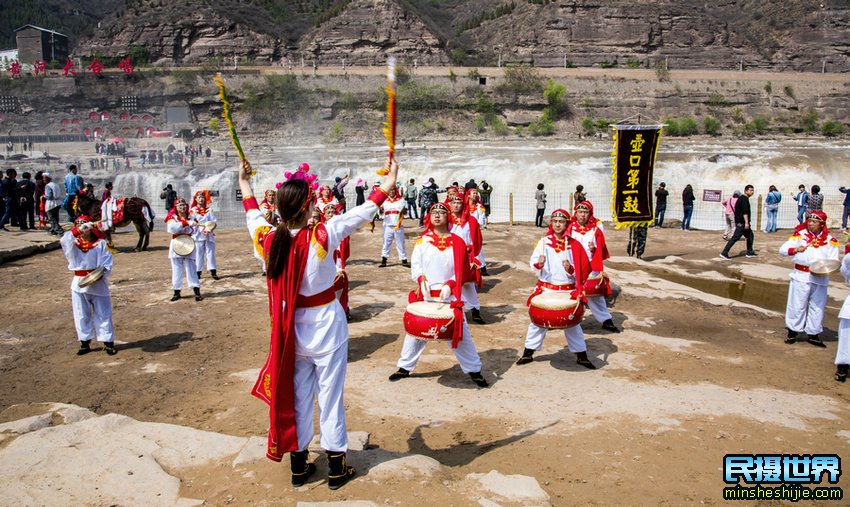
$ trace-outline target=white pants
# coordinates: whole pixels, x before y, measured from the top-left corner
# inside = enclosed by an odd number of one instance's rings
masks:
[[[406,260],[407,256],[404,241],[404,228],[400,227],[397,231],[392,227],[384,227],[384,234],[382,252],[381,256],[384,258],[389,258],[390,248],[393,242],[395,242],[398,254],[401,260]]]
[[[172,290],[182,290],[183,284],[184,270],[186,273],[189,287],[194,288],[200,286],[196,268],[194,256],[188,256],[184,257],[171,259],[172,273]]]
[[[114,330],[112,318],[112,306],[110,296],[99,296],[71,291],[72,308],[78,340],[83,341],[90,341],[97,335],[97,341],[110,343],[114,341]]]
[[[580,325],[578,325],[562,330],[566,338],[570,352],[576,353],[583,352],[587,350],[583,331]],[[531,350],[539,351],[542,347],[543,341],[549,329],[539,327],[532,323],[529,323],[527,334],[524,347]]]
[[[838,344],[835,361],[835,365],[842,364],[850,364],[850,319],[841,318],[839,319],[838,340]]]
[[[316,356],[296,356],[294,367],[295,407],[296,426],[299,450],[306,450],[314,434],[313,418],[314,410],[314,397],[318,398],[321,445],[324,450],[345,452],[348,448],[348,443],[343,393],[347,367],[348,343],[344,344],[328,354]]]
[[[480,309],[480,303],[476,287],[474,281],[469,283],[465,283],[462,287],[461,294],[461,298],[464,303],[464,311],[467,311],[473,308],[476,309]]]
[[[486,262],[483,247],[482,248],[480,252],[476,258],[481,264],[481,268],[487,267],[486,266]]]
[[[788,329],[798,332],[804,332],[809,335],[817,335],[821,333],[825,306],[827,302],[827,286],[801,282],[791,278],[789,289],[786,311],[786,325]]]
[[[587,305],[597,322],[602,323],[612,318],[611,314],[608,310],[605,296],[587,296],[588,303]]]
[[[196,241],[195,244],[196,247],[195,254],[196,271],[204,271],[205,261],[206,259],[206,266],[208,270],[216,270],[215,245],[215,241],[204,240],[206,241]]]
[[[451,349],[457,358],[463,373],[481,372],[481,361],[474,344],[465,319],[464,317],[463,332],[463,338],[456,349]],[[397,363],[397,367],[410,371],[414,370],[420,357],[425,348],[427,340],[418,339],[410,335],[406,335],[399,361]],[[446,345],[451,348],[451,341],[445,341]]]

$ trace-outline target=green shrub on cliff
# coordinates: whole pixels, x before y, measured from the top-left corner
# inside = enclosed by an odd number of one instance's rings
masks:
[[[716,136],[720,135],[721,131],[721,125],[719,121],[711,117],[705,117],[703,121],[703,127],[705,134],[709,135]]]
[[[591,136],[595,134],[595,128],[593,120],[590,118],[585,117],[581,122],[581,126],[583,133],[587,136]]]
[[[544,86],[543,81],[538,70],[532,67],[526,66],[504,67],[504,81],[500,83],[496,86],[496,92],[501,95],[513,95],[515,100],[520,95],[534,95],[544,91]]]
[[[834,137],[839,136],[844,134],[845,128],[843,124],[835,121],[828,121],[823,124],[822,128],[822,132],[824,136],[829,137]]]

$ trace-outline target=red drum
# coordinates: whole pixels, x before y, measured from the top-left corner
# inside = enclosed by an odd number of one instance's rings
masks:
[[[572,298],[569,292],[556,292],[548,291],[540,294],[531,299],[529,309],[529,315],[532,323],[540,327],[550,329],[560,329],[569,328],[580,324],[583,316],[584,306],[578,301]]]
[[[409,304],[404,314],[403,320],[406,333],[416,338],[426,340],[452,340],[452,326],[454,319],[454,312],[448,303],[422,301]]]
[[[606,296],[607,290],[607,285],[604,277],[600,274],[587,278],[584,288],[586,296]]]

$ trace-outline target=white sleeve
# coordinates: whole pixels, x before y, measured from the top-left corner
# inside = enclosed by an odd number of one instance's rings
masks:
[[[850,284],[850,253],[845,254],[840,270],[841,273],[844,277],[846,283]]]
[[[72,259],[71,255],[75,246],[75,238],[71,231],[66,231],[62,236],[60,240],[60,244],[67,259],[70,263]]]
[[[779,251],[780,255],[785,256],[794,255],[788,252],[799,245],[799,236],[792,236],[785,242],[779,247]]]
[[[545,254],[545,247],[544,240],[542,239],[537,242],[537,243],[533,252],[530,258],[529,264],[532,270],[535,274],[539,274],[541,270],[536,267],[537,262],[540,256]]]
[[[166,224],[166,229],[168,233],[175,234],[192,234],[192,226],[182,226],[178,220],[169,220]]]
[[[99,266],[103,266],[106,270],[107,274],[111,273],[111,271],[113,264],[113,255],[107,246],[105,240],[100,240],[102,241],[102,245],[101,257],[98,264]]]
[[[422,253],[424,240],[420,238],[415,243],[411,257],[411,277],[413,281],[418,283],[418,278],[423,274],[422,263]]]
[[[338,215],[335,219],[324,224],[328,234],[328,246],[330,252],[339,247],[342,240],[352,234],[358,227],[367,222],[371,221],[373,213],[377,210],[377,205],[372,201],[367,199],[365,203],[355,207],[345,213]]]

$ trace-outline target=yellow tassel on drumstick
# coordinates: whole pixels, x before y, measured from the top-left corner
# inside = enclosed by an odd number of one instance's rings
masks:
[[[247,172],[248,176],[254,177],[257,172],[253,169],[245,156],[239,140],[237,134],[235,125],[232,119],[231,103],[228,98],[223,80],[220,74],[214,78],[219,90],[219,95],[223,105],[222,117],[227,126],[232,143],[242,163],[243,170]]]

